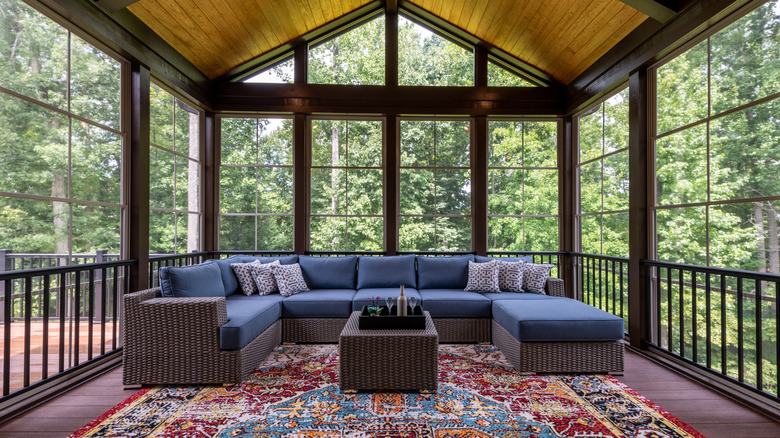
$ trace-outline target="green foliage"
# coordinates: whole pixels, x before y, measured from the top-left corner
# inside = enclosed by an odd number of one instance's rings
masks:
[[[412,21],[399,17],[399,36],[398,71],[399,85],[416,86],[474,86],[474,57],[473,52],[451,42],[440,36],[426,30]]]
[[[489,60],[487,68],[488,76],[488,86],[517,87],[536,87],[536,85],[516,74]]]
[[[0,86],[24,95],[36,104],[4,93],[0,94],[0,190],[23,198],[0,197],[0,239],[2,246],[16,252],[65,253],[93,253],[99,249],[119,253],[121,213],[121,167],[120,103],[120,64],[20,1],[3,0],[0,15]],[[50,105],[84,118],[89,122],[52,111],[38,104]]]
[[[385,85],[385,24],[384,15],[380,16],[357,28],[314,46],[309,49],[308,83],[319,84]]]

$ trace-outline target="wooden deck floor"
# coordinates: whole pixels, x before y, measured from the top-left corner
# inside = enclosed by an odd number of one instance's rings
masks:
[[[780,424],[771,420],[695,383],[688,379],[655,363],[636,353],[626,350],[626,371],[621,380],[702,433],[709,438],[762,437],[780,437]],[[33,438],[64,437],[75,431],[134,393],[132,390],[123,391],[121,381],[121,366],[58,397],[19,417],[0,425],[0,436],[7,438]]]

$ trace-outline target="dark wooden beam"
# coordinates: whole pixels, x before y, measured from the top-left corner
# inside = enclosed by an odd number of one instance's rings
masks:
[[[346,85],[300,84],[223,83],[216,87],[214,107],[218,111],[271,111],[308,113],[313,112],[331,112],[361,114],[408,114],[489,115],[525,115],[560,116],[563,112],[563,92],[554,88],[526,87],[399,87]]]
[[[388,2],[385,18],[385,29],[386,34],[385,43],[385,72],[386,76],[385,83],[386,86],[393,87],[398,85],[398,18],[397,3],[390,4],[394,2]]]
[[[576,150],[575,144],[576,132],[572,116],[566,116],[560,126],[558,132],[558,141],[560,145],[558,149],[559,189],[559,250],[566,253],[575,251],[575,232],[574,227],[576,223],[574,219],[575,211],[576,176],[574,151]],[[564,281],[566,296],[574,298],[574,278],[573,274],[571,256],[563,256],[559,262],[559,268],[561,277]]]
[[[677,7],[676,2],[670,1],[640,0],[619,0],[623,3],[647,15],[654,20],[661,23],[664,23],[674,17],[677,12],[676,7]]]
[[[651,181],[650,159],[648,144],[648,94],[647,69],[640,69],[629,76],[629,179],[631,183],[629,189],[629,278],[628,283],[629,299],[629,325],[628,329],[631,345],[636,348],[645,348],[644,341],[649,339],[650,331],[648,278],[645,268],[640,263],[642,259],[650,259],[652,255],[649,241],[652,229],[649,214],[651,203],[649,188]]]
[[[474,79],[474,85],[480,87],[488,87],[488,52],[484,47],[477,45],[474,49],[474,55],[475,59],[474,62],[475,66]]]
[[[309,186],[307,173],[308,167],[307,146],[306,148],[307,119],[305,114],[295,113],[293,121],[293,191],[294,237],[293,248],[295,253],[300,255],[306,252],[308,244],[308,236],[309,232],[307,219],[308,215],[308,192],[307,187]]]
[[[129,200],[128,204],[129,216],[126,236],[127,258],[138,260],[138,264],[130,267],[130,292],[142,290],[148,288],[149,274],[149,224],[150,174],[150,70],[134,61],[130,67],[130,78],[129,97],[130,101],[129,130],[129,168],[128,177],[124,185],[129,194]]]
[[[474,124],[474,129],[472,155],[472,204],[473,242],[472,249],[479,255],[487,256],[488,244],[488,193],[489,189],[488,176],[488,140],[489,136],[487,116],[476,116]]]
[[[96,5],[104,9],[109,12],[115,12],[125,8],[133,4],[138,2],[140,0],[92,0]]]
[[[578,77],[570,83],[566,93],[567,97],[566,114],[573,114],[583,109],[624,83],[630,73],[643,66],[648,66],[669,54],[714,24],[748,4],[751,0],[700,0],[693,2],[664,25],[648,19]]]
[[[75,28],[92,39],[132,61],[136,60],[150,69],[154,77],[170,87],[196,100],[202,108],[208,109],[211,102],[211,81],[191,63],[153,32],[136,17],[127,10],[123,10],[110,14],[88,0],[36,0],[29,4],[45,13],[53,13],[65,19],[69,28]]]
[[[308,81],[308,44],[300,44],[295,48],[294,55],[294,83],[299,84],[306,84]]]
[[[384,248],[387,255],[396,255],[398,248],[399,212],[399,191],[400,171],[399,167],[400,153],[398,133],[398,128],[399,124],[398,119],[395,115],[389,115],[386,119],[384,129],[385,135],[384,152],[384,197],[385,223],[385,241]]]
[[[218,251],[219,219],[219,168],[221,151],[216,118],[214,112],[208,111],[203,115],[201,123],[202,171],[203,175],[202,192],[202,222],[202,251]]]

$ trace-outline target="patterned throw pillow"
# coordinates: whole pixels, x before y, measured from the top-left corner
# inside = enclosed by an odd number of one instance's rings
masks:
[[[278,260],[268,264],[261,264],[253,267],[254,280],[260,295],[266,295],[279,291],[271,266],[280,265],[280,261]]]
[[[494,260],[486,263],[475,263],[471,261],[468,262],[468,280],[465,291],[476,292],[500,292],[498,280],[499,269],[497,261]]]
[[[258,291],[254,278],[254,267],[262,263],[259,261],[254,261],[250,263],[231,263],[231,267],[235,273],[241,289],[244,294],[248,296]]]
[[[523,285],[526,292],[545,294],[545,290],[544,289],[551,269],[555,265],[547,264],[536,264],[528,263],[524,265],[523,280]]]
[[[499,287],[501,291],[510,292],[523,292],[523,277],[525,261],[512,262],[502,261],[498,261],[499,271],[498,273],[499,277]]]
[[[281,295],[287,297],[291,296],[298,293],[308,291],[310,290],[307,285],[303,277],[302,272],[298,263],[287,265],[272,265],[271,267]]]

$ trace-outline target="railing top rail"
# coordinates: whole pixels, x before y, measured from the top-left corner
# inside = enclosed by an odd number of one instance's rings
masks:
[[[554,251],[487,251],[488,255],[545,255],[554,255],[561,256],[567,254],[566,252]]]
[[[592,258],[605,260],[625,262],[629,262],[629,258],[625,257],[602,255],[586,253],[577,252],[573,252],[569,255],[575,256]]]
[[[162,260],[170,260],[184,258],[192,257],[207,256],[211,254],[210,252],[191,252],[187,253],[168,255],[150,255],[149,260],[159,261]]]
[[[378,256],[384,255],[387,253],[384,251],[305,251],[305,255],[355,255]]]
[[[466,255],[475,254],[475,251],[398,251],[397,254],[402,255],[419,255],[426,256],[430,255],[435,256],[461,255]]]
[[[38,277],[48,275],[55,275],[65,273],[70,273],[78,271],[125,266],[132,266],[138,263],[138,259],[127,259],[129,260],[95,263],[90,263],[47,268],[40,268],[21,270],[9,271],[4,273],[0,273],[0,281],[17,279]]]
[[[295,255],[294,251],[284,251],[262,250],[255,251],[241,250],[219,250],[217,251],[211,251],[204,254],[213,255],[277,255],[281,254],[288,255]]]
[[[681,264],[677,263],[642,259],[639,263],[644,266],[652,266],[693,271],[698,273],[733,276],[747,278],[759,281],[763,281],[780,282],[780,275],[776,274],[771,274],[751,271],[723,268],[705,267],[697,265]]]

